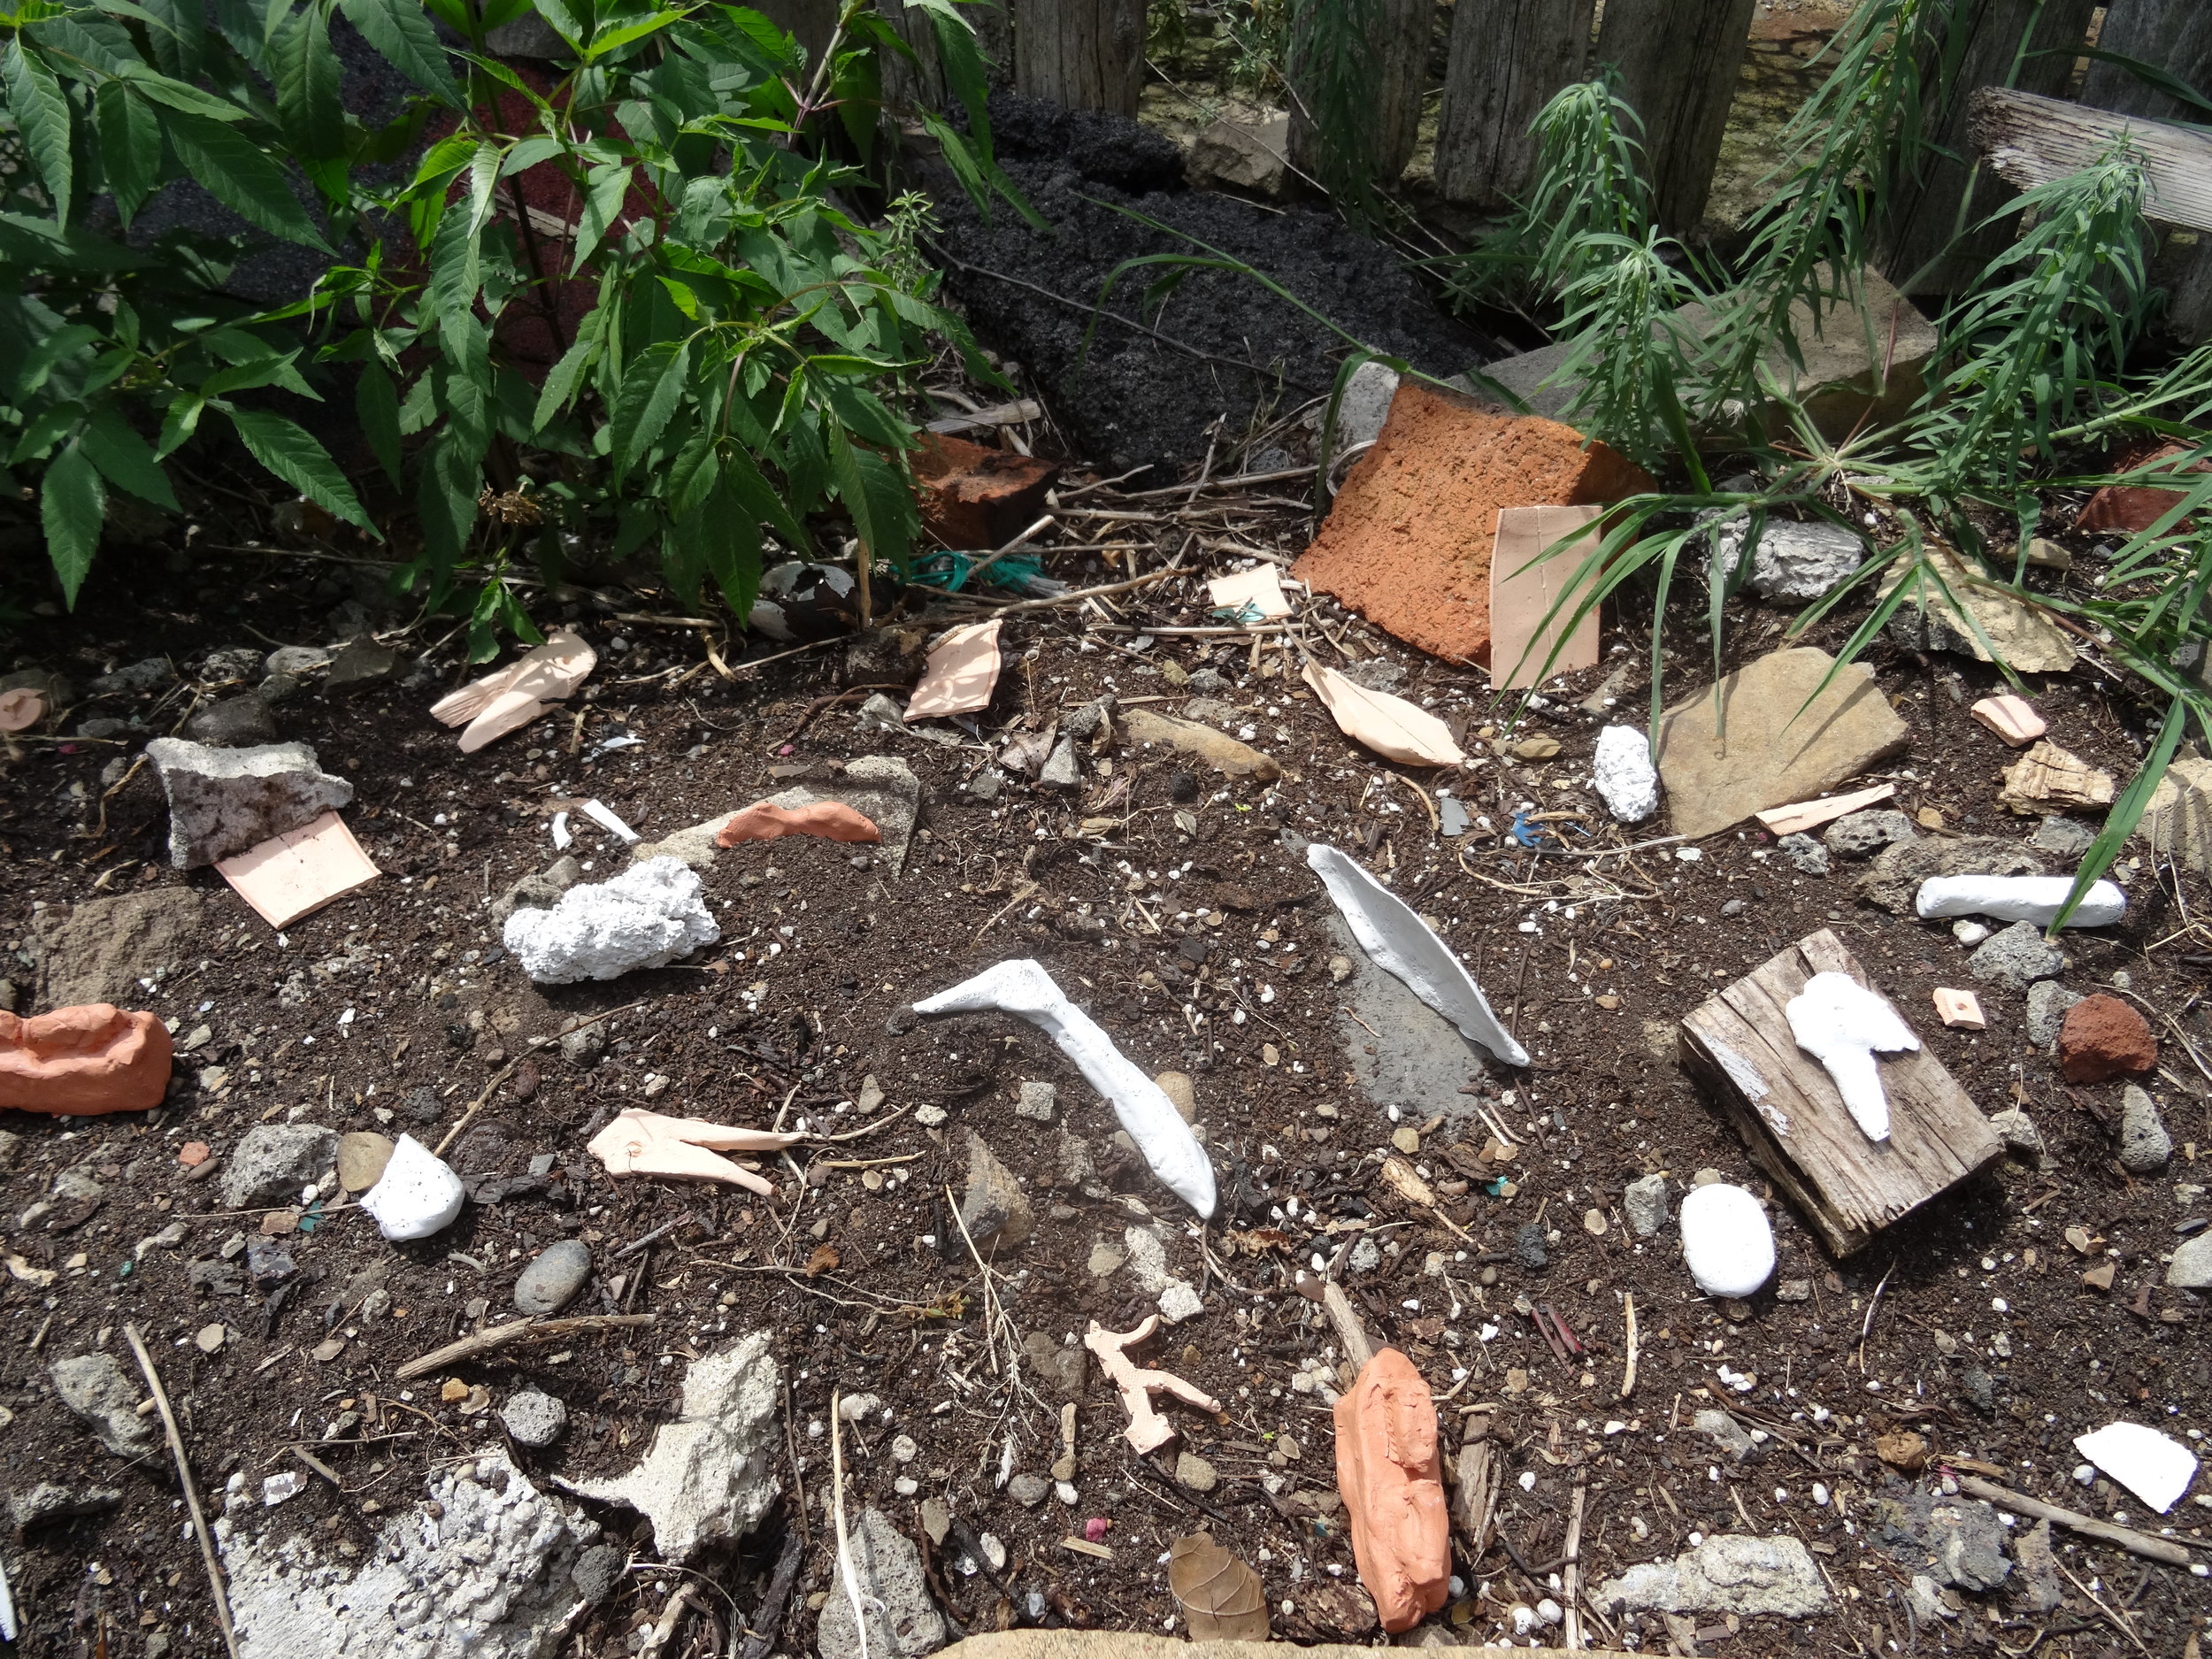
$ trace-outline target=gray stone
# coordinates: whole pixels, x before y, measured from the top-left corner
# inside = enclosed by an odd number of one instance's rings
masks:
[[[273,674],[265,677],[256,687],[253,695],[266,703],[273,706],[297,696],[303,688],[301,682],[296,677],[288,674]]]
[[[1218,1484],[1218,1475],[1209,1461],[1188,1451],[1182,1451],[1179,1455],[1175,1469],[1175,1478],[1179,1485],[1189,1490],[1202,1494],[1213,1490]]]
[[[1080,1400],[1085,1389],[1086,1350],[1077,1344],[1058,1344],[1046,1333],[1032,1330],[1023,1341],[1024,1355],[1035,1372],[1064,1400]]]
[[[1056,1090],[1052,1083],[1041,1081],[1022,1081],[1015,1110],[1018,1116],[1036,1121],[1048,1123],[1053,1121],[1056,1102]]]
[[[1082,771],[1074,740],[1064,734],[1056,742],[1038,776],[1038,787],[1048,789],[1071,789],[1079,787],[1082,782]]]
[[[1194,693],[1210,693],[1231,689],[1229,680],[1217,671],[1210,667],[1202,667],[1191,672],[1187,677],[1188,688]]]
[[[1925,1574],[1916,1574],[1911,1579],[1908,1593],[1915,1620],[1924,1629],[1938,1624],[1943,1619],[1956,1617],[1940,1600],[1939,1587],[1932,1578]]]
[[[2083,995],[2047,979],[2031,986],[2026,996],[2026,1028],[2030,1041],[2039,1048],[2048,1049],[2056,1045],[2067,1010],[2084,999]]]
[[[1810,835],[1803,833],[1794,833],[1780,838],[1777,847],[1786,860],[1801,874],[1816,878],[1824,877],[1831,872],[1832,864],[1828,849]]]
[[[1361,444],[1370,443],[1379,437],[1388,417],[1401,380],[1398,373],[1385,363],[1371,359],[1356,367],[1346,381],[1338,404],[1333,452],[1340,455]]]
[[[1174,1275],[1168,1266],[1164,1246],[1159,1235],[1148,1227],[1132,1225],[1125,1230],[1124,1238],[1130,1270],[1147,1293],[1155,1296],[1164,1319],[1170,1324],[1178,1324],[1202,1312],[1203,1305],[1194,1286],[1187,1280]]]
[[[1515,1258],[1521,1266],[1530,1271],[1540,1271],[1548,1267],[1548,1253],[1545,1230],[1540,1224],[1531,1222],[1524,1224],[1517,1230],[1512,1248]]]
[[[503,926],[507,919],[517,909],[551,909],[563,893],[581,882],[584,872],[580,864],[573,855],[564,855],[545,871],[519,878],[490,903],[489,917],[495,926]]]
[[[1893,844],[1917,839],[1917,833],[1911,821],[1901,811],[1871,810],[1847,814],[1828,826],[1822,838],[1826,847],[1837,856],[1850,858],[1867,858]]]
[[[944,1620],[930,1597],[918,1548],[883,1511],[869,1506],[849,1528],[850,1556],[867,1627],[866,1653],[886,1659],[917,1659],[944,1646],[949,1636]],[[858,1659],[864,1649],[851,1596],[841,1580],[833,1580],[819,1616],[816,1641],[822,1659]]]
[[[1012,1248],[1023,1243],[1033,1231],[1034,1217],[1030,1202],[1012,1171],[994,1154],[980,1136],[971,1131],[967,1137],[968,1179],[958,1215],[969,1238],[978,1251]],[[964,1254],[964,1246],[956,1246],[958,1254]]]
[[[2132,1174],[2150,1174],[2163,1169],[2171,1156],[2173,1142],[2153,1096],[2139,1087],[2130,1085],[2124,1092],[2116,1154],[2124,1168]]]
[[[1989,1124],[2001,1137],[2008,1152],[2024,1162],[2039,1168],[2045,1161],[2047,1148],[2039,1129],[2025,1112],[2016,1108],[1992,1115]]]
[[[250,748],[275,742],[279,734],[266,699],[250,693],[215,702],[197,710],[186,723],[184,734],[196,741],[214,747]]]
[[[219,1179],[223,1208],[234,1210],[296,1203],[304,1187],[316,1181],[334,1164],[337,1136],[331,1129],[310,1124],[257,1124],[248,1129],[227,1159]]]
[[[1050,1495],[1051,1484],[1046,1478],[1032,1473],[1023,1473],[1013,1476],[1009,1484],[1008,1490],[1010,1496],[1025,1507],[1033,1509],[1039,1506]]]
[[[2047,872],[2043,861],[2028,850],[2024,842],[1993,837],[1964,837],[1957,839],[1922,838],[1894,843],[1881,852],[1855,880],[1859,897],[1895,915],[1911,915],[1921,883],[1929,878],[1966,875],[2039,875]]]
[[[1947,1498],[1916,1489],[1901,1497],[1877,1500],[1870,1512],[1870,1533],[1910,1571],[1925,1571],[1939,1583],[1974,1594],[1999,1588],[2013,1566],[2005,1553],[2007,1533],[1995,1509],[1987,1502]]]
[[[1272,197],[1281,195],[1288,178],[1289,118],[1287,111],[1240,111],[1215,118],[1197,133],[1185,163],[1186,179],[1194,189],[1218,186]]]
[[[1002,792],[1006,780],[1005,774],[995,766],[987,765],[963,786],[964,792],[975,801],[987,804],[995,802]]]
[[[1734,1461],[1740,1463],[1756,1450],[1756,1444],[1748,1430],[1725,1411],[1709,1408],[1697,1410],[1692,1424],[1695,1430],[1707,1435]]]
[[[35,927],[41,959],[41,1001],[50,1009],[103,1002],[127,1008],[145,1007],[149,1000],[148,980],[155,983],[196,962],[205,941],[202,896],[191,888],[174,887],[86,900],[65,911],[54,906],[39,914]]]
[[[162,1432],[153,1417],[138,1416],[141,1395],[137,1386],[127,1378],[114,1356],[98,1352],[57,1361],[49,1367],[49,1376],[63,1406],[84,1423],[109,1452],[119,1457],[137,1459],[157,1451],[162,1444]]]
[[[557,1398],[534,1389],[515,1394],[501,1407],[500,1417],[509,1434],[518,1443],[530,1448],[542,1448],[552,1444],[565,1429],[568,1415],[565,1404]]]
[[[1225,727],[1240,725],[1244,719],[1243,711],[1233,704],[1217,698],[1194,695],[1186,702],[1181,711],[1185,718],[1211,726]]]
[[[1804,1617],[1824,1611],[1831,1600],[1806,1544],[1794,1536],[1763,1537],[1732,1534],[1709,1538],[1695,1548],[1672,1559],[1640,1563],[1600,1586],[1594,1601],[1601,1608],[1619,1600],[1632,1609],[1672,1612],[1712,1612]]]
[[[1362,1235],[1355,1244],[1348,1258],[1350,1270],[1355,1273],[1361,1274],[1371,1273],[1380,1267],[1382,1257],[1380,1247],[1371,1237]]]
[[[1978,1366],[1970,1365],[1962,1370],[1959,1376],[1961,1391],[1971,1407],[1984,1416],[1992,1415],[1995,1409],[1995,1380],[1987,1371]]]
[[[0,1173],[9,1172],[14,1168],[20,1147],[20,1136],[14,1133],[0,1131]]]
[[[200,659],[195,672],[199,680],[211,687],[251,680],[261,671],[264,654],[257,647],[235,646],[211,650]]]
[[[1803,523],[1770,518],[1765,523],[1740,590],[1782,606],[1803,605],[1825,595],[1857,571],[1867,553],[1863,538],[1824,519]],[[1717,585],[1732,578],[1741,560],[1747,520],[1739,518],[1722,524],[1714,534],[1714,549],[1709,569],[1709,580]]]
[[[442,1108],[436,1090],[427,1086],[419,1086],[408,1091],[402,1099],[400,1109],[411,1122],[421,1124],[435,1123],[442,1115]]]
[[[158,738],[147,744],[145,754],[154,763],[168,798],[171,818],[170,850],[173,864],[180,870],[205,866],[307,824],[323,813],[349,804],[354,795],[351,783],[320,771],[314,749],[303,743],[280,743],[239,749],[219,749],[180,739]]]
[[[1101,730],[1110,724],[1114,698],[1106,696],[1079,707],[1062,717],[1061,730],[1064,735],[1087,742],[1097,737]]]
[[[513,1290],[513,1301],[518,1310],[529,1315],[548,1315],[558,1311],[581,1290],[591,1276],[594,1263],[589,1248],[578,1239],[564,1239],[550,1245],[521,1270]]]
[[[2051,1522],[2045,1518],[2016,1540],[2015,1551],[2022,1573],[2022,1581],[2015,1589],[2037,1613],[2048,1613],[2062,1605],[2067,1587],[2060,1577],[2053,1545]]]
[[[177,678],[174,669],[165,657],[151,657],[97,677],[89,682],[89,690],[96,695],[143,695],[165,689],[174,683]]]
[[[1628,1184],[1623,1193],[1623,1210],[1632,1232],[1640,1238],[1653,1238],[1664,1227],[1670,1215],[1670,1197],[1664,1175],[1653,1172]]]
[[[2054,815],[2043,818],[2029,839],[2029,845],[2064,858],[2078,858],[2087,851],[2097,837],[2097,829],[2077,819]]]
[[[366,635],[351,641],[342,648],[330,663],[325,680],[325,691],[333,695],[352,695],[395,679],[405,664],[398,652]]]
[[[97,717],[81,721],[75,729],[75,735],[85,739],[98,740],[128,738],[140,729],[139,724],[132,720],[106,717]]]
[[[2066,958],[2056,946],[2047,941],[2035,925],[2023,920],[1995,933],[1974,950],[1968,959],[1968,971],[1973,977],[2017,993],[2024,993],[2036,980],[2052,978],[2063,972]]]
[[[571,1571],[571,1581],[580,1597],[594,1606],[605,1598],[623,1578],[626,1564],[626,1551],[618,1547],[600,1543],[582,1550]]]
[[[743,1536],[754,1530],[774,1505],[780,1491],[776,1471],[785,1457],[779,1370],[773,1333],[763,1330],[692,1363],[686,1375],[680,1409],[673,1420],[663,1422],[646,1456],[626,1475],[563,1483],[587,1498],[626,1504],[649,1517],[657,1547],[664,1560],[680,1563],[703,1543]]]
[[[25,1492],[10,1494],[8,1501],[10,1517],[18,1532],[55,1521],[108,1512],[121,1506],[124,1496],[122,1490],[96,1486],[75,1490],[50,1482],[42,1482]]]
[[[336,652],[333,648],[296,646],[285,646],[271,651],[263,662],[264,672],[269,676],[286,676],[296,680],[326,667],[334,658]]]
[[[1440,834],[1444,837],[1455,839],[1464,835],[1471,827],[1471,820],[1464,804],[1456,796],[1446,795],[1438,801]]]
[[[2187,1240],[2175,1250],[2165,1276],[2165,1284],[2173,1287],[2193,1290],[2212,1289],[2212,1231],[2206,1231]]]
[[[595,1065],[604,1052],[606,1045],[603,1025],[595,1024],[563,1032],[558,1045],[563,1057],[580,1069],[588,1069]]]

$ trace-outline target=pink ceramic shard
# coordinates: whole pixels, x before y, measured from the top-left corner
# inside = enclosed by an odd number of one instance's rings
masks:
[[[772,840],[793,834],[807,834],[847,843],[879,843],[883,839],[879,826],[852,807],[839,801],[820,801],[795,809],[787,809],[764,800],[733,814],[717,833],[716,845],[727,849],[743,841]]]
[[[1755,815],[1763,826],[1778,837],[1807,831],[1895,795],[1895,785],[1884,784],[1849,795],[1787,804],[1759,811]]]
[[[1386,1347],[1378,1351],[1335,1406],[1338,1485],[1347,1507],[1358,1574],[1375,1603],[1384,1629],[1394,1633],[1409,1629],[1446,1602],[1450,1578],[1449,1524],[1438,1447],[1436,1409],[1429,1387],[1403,1351]]]
[[[1490,566],[1490,666],[1494,690],[1533,687],[1545,679],[1595,666],[1599,659],[1599,616],[1594,606],[1570,630],[1567,626],[1578,599],[1571,593],[1580,565],[1601,542],[1594,526],[1605,509],[1598,506],[1526,506],[1501,509],[1497,516],[1494,546]],[[1532,564],[1547,548],[1579,530],[1586,533],[1554,557]]]
[[[613,1175],[642,1175],[710,1180],[741,1186],[764,1196],[773,1195],[774,1185],[749,1167],[714,1155],[718,1150],[778,1151],[803,1139],[796,1134],[718,1125],[697,1119],[673,1118],[636,1108],[626,1109],[588,1143],[588,1148]]]
[[[925,672],[905,711],[907,720],[980,711],[988,708],[1002,662],[999,646],[1000,621],[993,620],[951,629],[928,653]]]
[[[571,628],[557,629],[544,642],[504,668],[450,694],[432,706],[431,715],[447,726],[466,726],[459,742],[460,752],[472,753],[535,719],[550,703],[571,696],[596,665],[596,653]]]
[[[0,733],[12,733],[29,729],[46,718],[49,705],[45,695],[35,687],[19,687],[0,694]]]
[[[1254,569],[1210,580],[1208,585],[1212,609],[1231,612],[1244,626],[1286,618],[1292,614],[1292,606],[1282,587],[1276,566],[1263,563]]]
[[[104,1002],[65,1008],[27,1019],[0,1011],[0,1108],[72,1116],[147,1110],[161,1103],[172,1074],[173,1051],[170,1033],[153,1012],[126,1012]]]
[[[1976,993],[1970,990],[1939,987],[1933,989],[1932,995],[1936,1010],[1942,1023],[1947,1027],[1978,1031],[1985,1029],[1986,1022]]]
[[[1164,1371],[1138,1366],[1126,1351],[1148,1340],[1158,1326],[1159,1315],[1148,1315],[1136,1328],[1126,1333],[1112,1333],[1093,1319],[1083,1342],[1116,1386],[1131,1420],[1124,1435],[1140,1455],[1147,1455],[1177,1437],[1177,1429],[1153,1409],[1150,1397],[1153,1392],[1166,1392],[1203,1410],[1218,1413],[1221,1402],[1187,1381]]]
[[[269,925],[280,928],[366,885],[380,874],[337,812],[326,812],[305,826],[273,838],[216,864],[217,870]]]
[[[2015,694],[2001,694],[1978,701],[1969,710],[1974,719],[2009,745],[2019,749],[2046,735],[2047,725],[2032,705]]]

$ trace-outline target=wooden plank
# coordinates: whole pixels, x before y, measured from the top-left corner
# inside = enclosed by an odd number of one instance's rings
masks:
[[[1142,83],[1146,10],[1144,0],[1012,0],[1016,89],[1024,95],[1049,100],[1071,109],[1102,110],[1134,118]]]
[[[1624,96],[1644,121],[1644,139],[1660,225],[1671,235],[1694,234],[1701,219],[1746,50],[1755,0],[1608,0],[1597,53],[1599,61],[1618,66]]]
[[[2142,156],[2150,194],[2145,211],[2149,217],[2198,230],[2212,230],[2212,134],[2191,131],[2140,117],[2094,110],[2064,101],[1992,88],[1978,90],[1970,102],[1970,133],[1975,149],[2003,179],[2024,191],[2092,165],[2124,139]]]
[[[1375,83],[1371,106],[1379,188],[1387,189],[1400,181],[1415,148],[1425,82],[1425,66],[1433,15],[1432,0],[1363,0],[1372,12],[1368,33]],[[1309,68],[1294,53],[1288,73],[1300,96],[1292,101],[1288,152],[1290,165],[1310,178],[1325,178],[1328,173],[1317,153],[1320,137],[1307,114],[1314,101],[1305,81]]]
[[[1455,6],[1435,150],[1434,175],[1439,192],[1449,201],[1498,206],[1526,192],[1533,182],[1539,148],[1528,127],[1543,105],[1562,88],[1586,77],[1594,18],[1594,0],[1458,0]]]
[[[1678,1054],[1686,1071],[1719,1102],[1758,1162],[1796,1203],[1833,1253],[1846,1256],[1866,1246],[1879,1231],[1989,1164],[2003,1153],[2001,1139],[1928,1048],[1881,1059],[1880,1072],[1892,1111],[1888,1141],[1870,1141],[1855,1123],[1824,1066],[1794,1044],[1785,1008],[1816,972],[1839,972],[1879,992],[1832,929],[1813,933],[1702,1003],[1680,1023]]]

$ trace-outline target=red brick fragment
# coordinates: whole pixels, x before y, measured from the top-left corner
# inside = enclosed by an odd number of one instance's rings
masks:
[[[1058,468],[1051,463],[941,434],[925,433],[910,459],[920,489],[920,510],[925,530],[952,549],[972,551],[995,549],[1016,536],[1043,511],[1045,496],[1058,475]]]
[[[842,842],[880,842],[881,833],[878,825],[842,802],[821,801],[791,810],[767,801],[755,803],[733,816],[717,834],[717,846],[729,849],[742,841],[772,840],[793,834],[811,835]]]
[[[2118,1075],[2147,1072],[2157,1064],[2158,1043],[2146,1018],[2128,1002],[2107,994],[2095,994],[2070,1007],[2064,1018],[2059,1036],[2058,1056],[2062,1075],[2071,1082],[2095,1082]]]
[[[173,1053],[171,1035],[157,1017],[150,1012],[126,1012],[104,1002],[65,1008],[27,1019],[0,1012],[0,1107],[58,1115],[90,1115],[150,1109],[161,1102],[171,1077]]]
[[[2083,533],[2117,532],[2133,534],[2147,529],[2171,508],[2186,498],[2180,492],[2159,488],[2108,485],[2094,491],[2078,516],[2073,529]],[[2183,445],[2169,443],[2124,465],[2123,471],[2165,461],[2185,453]],[[2212,472],[2212,462],[2200,461],[2187,470],[2194,472]],[[2187,528],[2191,521],[2185,518],[2176,528]]]
[[[1393,1632],[1407,1630],[1442,1606],[1448,1596],[1450,1574],[1449,1522],[1442,1485],[1435,1405],[1429,1387],[1403,1351],[1384,1347],[1363,1368],[1352,1386],[1334,1405],[1339,1488],[1346,1503],[1358,1574],[1376,1605],[1384,1630]]]

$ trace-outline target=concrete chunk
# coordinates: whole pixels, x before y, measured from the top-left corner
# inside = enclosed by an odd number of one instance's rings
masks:
[[[170,854],[175,868],[188,869],[211,864],[310,823],[326,812],[349,805],[355,793],[350,782],[321,772],[314,749],[296,741],[227,750],[174,738],[159,738],[145,747],[167,795],[171,815]]]

